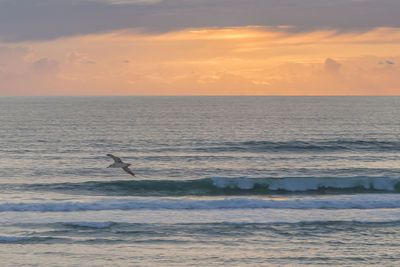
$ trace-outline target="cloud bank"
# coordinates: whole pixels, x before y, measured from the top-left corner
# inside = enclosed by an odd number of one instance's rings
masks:
[[[146,33],[161,33],[190,28],[217,27],[238,27],[250,25],[269,26],[277,26],[288,25],[292,31],[306,31],[324,28],[334,29],[346,31],[363,30],[380,27],[400,27],[398,16],[400,12],[400,1],[394,0],[249,0],[105,0],[0,0],[0,41],[10,42],[53,39],[71,36],[106,32],[124,29],[136,29]]]

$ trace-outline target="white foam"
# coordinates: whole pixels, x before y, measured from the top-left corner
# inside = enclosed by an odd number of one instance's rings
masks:
[[[400,178],[372,177],[361,177],[339,178],[333,178],[329,177],[325,178],[314,177],[282,178],[261,178],[257,179],[253,178],[238,178],[214,177],[212,179],[214,185],[219,188],[229,188],[233,189],[236,188],[246,190],[253,189],[257,184],[268,188],[268,190],[275,191],[279,190],[293,192],[302,192],[306,191],[317,190],[321,188],[342,189],[362,188],[368,190],[379,190],[391,192],[395,191],[395,186],[400,183]]]
[[[400,208],[400,194],[360,194],[358,195],[340,195],[321,197],[305,197],[281,199],[249,198],[238,197],[236,198],[211,199],[173,198],[140,198],[118,199],[104,199],[92,202],[67,202],[29,203],[8,203],[0,204],[0,212],[15,211],[22,212],[26,211],[41,212],[64,212],[87,211],[114,210],[152,210],[169,209],[174,210],[191,209],[195,210],[208,209],[389,209]]]

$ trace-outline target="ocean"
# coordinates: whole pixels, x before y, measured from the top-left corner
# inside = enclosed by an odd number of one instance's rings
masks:
[[[20,97],[6,96],[0,98],[0,266],[278,266],[400,266],[400,223],[400,97],[200,97],[182,96],[58,97],[52,96]],[[136,176],[131,176],[120,169],[107,168],[112,162],[107,153],[114,154],[130,164]]]

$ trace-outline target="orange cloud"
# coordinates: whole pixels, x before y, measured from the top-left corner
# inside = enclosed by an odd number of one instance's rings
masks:
[[[400,83],[398,79],[400,72],[400,28],[379,28],[365,32],[350,32],[342,33],[330,30],[299,33],[293,33],[284,29],[274,29],[266,27],[248,26],[249,27],[227,28],[189,29],[170,33],[145,35],[127,31],[112,32],[107,34],[89,35],[51,41],[0,45],[0,94],[105,95],[288,95],[400,95]]]

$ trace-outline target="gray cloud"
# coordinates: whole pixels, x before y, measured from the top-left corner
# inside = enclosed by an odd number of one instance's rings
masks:
[[[324,68],[326,72],[331,73],[338,73],[340,71],[341,65],[341,64],[334,60],[330,58],[327,58],[324,63]]]
[[[0,0],[0,40],[11,42],[15,41],[51,39],[75,35],[105,32],[113,30],[136,28],[146,32],[163,32],[194,27],[228,27],[250,25],[274,26],[283,25],[292,25],[298,31],[322,28],[333,28],[341,30],[363,30],[375,27],[400,27],[398,16],[400,12],[400,1],[394,0],[249,0],[113,0]]]
[[[54,72],[58,70],[58,63],[57,61],[46,58],[42,58],[34,62],[33,63],[33,69],[38,72]]]
[[[383,65],[387,64],[388,65],[395,65],[395,62],[390,60],[384,60],[386,61],[381,61],[377,64]]]

